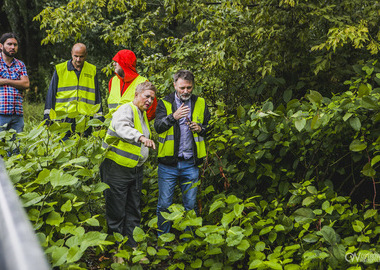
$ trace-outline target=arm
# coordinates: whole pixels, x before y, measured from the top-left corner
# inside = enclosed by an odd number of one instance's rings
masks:
[[[176,121],[173,116],[173,114],[167,115],[167,111],[164,104],[162,100],[160,100],[157,105],[155,122],[154,123],[154,127],[157,133],[162,133],[166,131],[173,126],[176,122]]]
[[[205,108],[204,117],[203,123],[199,123],[193,122],[193,121],[189,123],[189,127],[192,132],[195,132],[199,134],[199,136],[206,137],[206,136],[208,132],[208,123],[210,119],[211,116],[209,112],[207,104],[205,104]]]
[[[97,113],[94,117],[100,119],[102,121],[104,121],[103,112],[102,103],[101,94],[98,81],[98,77],[96,73],[94,80],[95,86],[95,104],[100,104],[100,107]]]
[[[134,118],[133,111],[129,104],[126,104],[122,106],[116,111],[115,111],[112,117],[112,126],[115,131],[119,137],[126,141],[131,143],[134,142],[139,142],[140,137],[144,135],[138,131],[138,130],[134,128]]]
[[[0,85],[8,85],[15,88],[19,90],[24,90],[30,87],[28,86],[30,85],[28,76],[21,76],[19,80],[5,79],[0,78]]]
[[[58,82],[58,76],[56,71],[55,70],[51,80],[47,94],[45,104],[44,115],[44,119],[50,119],[49,115],[50,111],[50,109],[55,109],[56,97]]]
[[[154,141],[147,138],[141,133],[136,129],[134,127],[134,118],[133,111],[129,104],[125,104],[118,109],[113,115],[112,122],[112,126],[119,137],[123,139],[128,142],[142,142],[145,146],[150,148],[155,149],[155,145]]]

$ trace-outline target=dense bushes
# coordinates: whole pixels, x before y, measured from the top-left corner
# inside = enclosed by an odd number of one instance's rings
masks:
[[[275,106],[269,99],[264,104],[237,108],[237,114],[228,114],[225,109],[227,105],[220,102],[213,114],[213,128],[208,145],[208,156],[202,171],[199,196],[198,216],[194,211],[185,212],[180,204],[174,204],[166,217],[173,221],[173,232],[157,239],[155,210],[157,199],[156,157],[154,152],[146,164],[143,192],[143,225],[134,232],[139,248],[134,251],[124,246],[126,240],[120,235],[107,235],[103,206],[104,202],[102,193],[107,186],[100,182],[98,170],[103,154],[100,145],[106,130],[106,124],[84,118],[79,119],[77,130],[84,131],[87,126],[95,127],[92,137],[84,138],[78,134],[63,143],[61,139],[69,126],[63,123],[55,123],[49,127],[41,124],[26,133],[18,135],[18,142],[11,142],[11,133],[1,132],[1,155],[5,156],[7,150],[19,143],[21,153],[5,159],[8,172],[52,265],[64,269],[88,269],[98,267],[117,269],[253,269],[325,269],[330,268],[375,269],[379,259],[378,238],[380,231],[376,192],[379,155],[379,88],[375,88],[376,68],[370,65],[362,68],[364,74],[347,83],[347,91],[328,99],[313,90],[300,100],[291,100],[285,105]],[[117,255],[127,260],[125,265],[112,263],[111,256],[118,250]],[[138,263],[145,255],[150,260],[145,264]],[[188,226],[192,226],[192,231],[183,231]]]

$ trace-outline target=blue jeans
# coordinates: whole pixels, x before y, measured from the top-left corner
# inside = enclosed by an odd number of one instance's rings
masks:
[[[24,125],[24,119],[23,115],[6,115],[0,114],[0,132],[6,130],[14,129],[18,133],[23,131]],[[17,143],[16,148],[7,152],[8,157],[9,157],[13,154],[17,154],[21,151],[19,151],[19,146]],[[15,140],[15,133],[12,138],[12,141]]]
[[[158,168],[158,179],[159,195],[157,208],[158,226],[158,236],[170,232],[171,222],[165,222],[165,220],[161,214],[161,212],[167,212],[169,207],[173,202],[174,191],[178,180],[182,195],[182,199],[185,210],[191,210],[195,208],[196,204],[197,187],[193,187],[193,184],[198,182],[199,172],[199,168],[194,165],[193,159],[187,160],[179,161],[176,167],[172,166],[169,166],[159,163]]]
[[[17,133],[22,132],[24,127],[24,119],[23,115],[6,115],[0,114],[0,131],[13,129],[16,130]],[[6,128],[2,126],[6,125],[7,124]]]

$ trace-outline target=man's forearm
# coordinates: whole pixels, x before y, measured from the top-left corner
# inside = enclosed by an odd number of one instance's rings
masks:
[[[0,85],[8,85],[13,87],[19,90],[24,90],[28,88],[29,88],[30,83],[29,82],[29,78],[26,76],[22,76],[20,80],[4,79],[0,79]]]

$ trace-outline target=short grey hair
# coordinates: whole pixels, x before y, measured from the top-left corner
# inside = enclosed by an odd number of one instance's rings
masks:
[[[192,82],[194,85],[194,76],[192,72],[188,70],[178,70],[173,76],[174,82],[177,82],[178,79],[181,79]]]
[[[156,94],[157,90],[156,88],[151,82],[147,81],[144,81],[146,82],[141,83],[136,87],[135,94],[139,94],[146,90],[150,90],[155,92]]]

